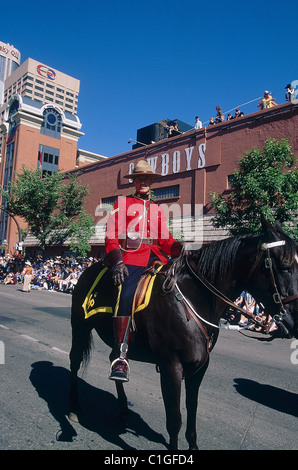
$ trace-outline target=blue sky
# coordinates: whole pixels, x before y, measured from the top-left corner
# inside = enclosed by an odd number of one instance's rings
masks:
[[[219,104],[224,112],[256,99],[268,88],[279,104],[284,102],[285,84],[298,80],[297,39],[298,2],[283,3],[279,0],[242,2],[238,1],[212,1],[190,0],[183,2],[174,0],[170,2],[133,0],[86,0],[77,3],[69,0],[42,2],[34,0],[27,2],[17,0],[5,10],[5,20],[1,22],[0,40],[14,45],[21,53],[22,62],[30,57],[80,80],[78,113],[85,135],[79,140],[78,147],[107,157],[116,155],[130,150],[129,138],[136,139],[137,129],[164,119],[179,119],[193,126],[196,114],[204,123],[216,114],[215,107]],[[245,114],[257,111],[258,100],[241,107]]]

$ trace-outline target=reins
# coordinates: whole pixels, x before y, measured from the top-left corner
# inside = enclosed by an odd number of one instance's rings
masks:
[[[263,332],[267,334],[272,324],[264,323],[261,316],[248,311],[238,306],[221,292],[202,275],[196,268],[192,260],[187,254],[183,253],[172,265],[168,271],[162,287],[164,292],[168,293],[176,289],[177,292],[176,297],[178,300],[183,301],[195,316],[204,323],[215,328],[221,329],[222,327],[208,321],[199,315],[191,304],[184,295],[177,284],[178,269],[181,265],[181,260],[184,256],[187,267],[190,271],[191,275],[198,279],[210,292],[226,304],[236,310],[240,311],[243,315],[254,323],[262,328]],[[246,283],[249,280],[262,258],[266,251],[265,268],[269,269],[270,277],[270,281],[274,291],[272,295],[275,303],[279,305],[280,312],[272,317],[271,323],[280,324],[286,312],[283,305],[298,298],[298,294],[283,298],[281,297],[276,283],[272,265],[272,261],[269,249],[286,244],[284,240],[280,240],[272,243],[263,243],[260,248],[255,260],[246,278]]]

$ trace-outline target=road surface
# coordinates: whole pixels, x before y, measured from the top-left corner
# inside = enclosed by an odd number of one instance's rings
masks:
[[[94,349],[88,370],[80,374],[79,385],[82,408],[79,424],[68,420],[69,362],[68,357],[71,341],[70,316],[71,295],[45,291],[21,292],[21,286],[0,286],[0,334],[2,357],[0,368],[1,384],[0,403],[1,409],[0,450],[101,450],[105,451],[134,450],[166,451],[168,438],[165,426],[165,416],[159,383],[159,376],[153,365],[131,362],[131,381],[125,385],[128,397],[131,414],[129,425],[125,428],[118,423],[118,410],[115,395],[114,383],[107,379],[109,367],[109,349],[94,334]],[[297,360],[297,341],[289,340],[259,341],[260,335],[249,333],[247,338],[238,332],[222,330],[211,357],[211,361],[200,391],[197,431],[200,450],[297,450],[298,413]],[[185,409],[183,392],[181,407],[183,416],[183,423],[179,440],[179,449],[188,450],[185,438]]]

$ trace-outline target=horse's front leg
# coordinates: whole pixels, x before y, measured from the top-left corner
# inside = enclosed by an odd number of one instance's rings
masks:
[[[169,443],[169,449],[174,450],[178,449],[178,437],[181,426],[180,397],[181,399],[181,386],[183,375],[181,363],[177,362],[164,366],[160,365],[160,373],[161,387],[166,414],[166,425],[170,440]]]
[[[70,363],[70,370],[71,374],[69,398],[70,402],[70,409],[69,418],[74,421],[78,421],[78,417],[77,414],[80,408],[77,383],[78,381],[78,372],[81,366],[82,361],[83,363],[84,351],[89,350],[90,339],[90,335],[91,331],[90,328],[83,328],[76,324],[72,324],[72,345],[71,350],[69,355]]]
[[[185,378],[186,399],[187,419],[187,423],[185,436],[189,445],[189,450],[198,450],[197,440],[196,425],[196,420],[198,401],[199,388],[201,384],[203,378],[208,366],[208,362],[195,374],[188,378]]]

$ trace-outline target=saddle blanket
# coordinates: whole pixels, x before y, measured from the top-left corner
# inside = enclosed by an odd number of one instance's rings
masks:
[[[110,273],[106,267],[100,271],[86,296],[82,306],[85,316],[85,320],[96,314],[104,313],[117,315],[118,308],[121,292],[121,286],[116,287],[113,285]],[[150,299],[157,272],[164,266],[160,264],[155,268],[154,272],[150,271],[142,276],[136,288],[133,305],[133,314],[144,309],[148,306]],[[111,290],[111,286],[114,288]]]

